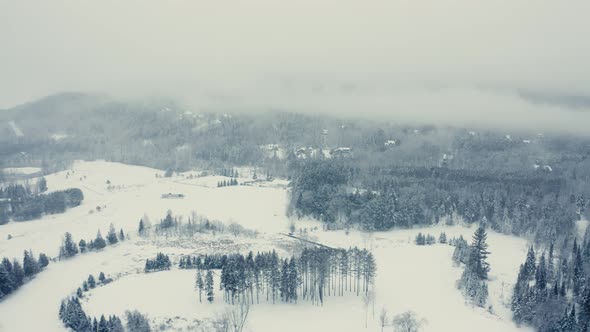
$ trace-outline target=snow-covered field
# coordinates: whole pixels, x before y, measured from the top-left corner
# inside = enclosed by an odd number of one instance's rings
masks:
[[[5,168],[0,170],[5,173],[10,175],[15,174],[29,175],[32,174],[39,173],[43,170],[37,167],[13,167],[11,168]]]
[[[0,303],[0,331],[65,331],[57,315],[60,301],[74,292],[91,273],[96,276],[101,271],[116,281],[87,293],[82,305],[89,315],[110,314],[122,315],[126,309],[139,309],[159,324],[172,318],[171,327],[188,329],[200,320],[209,318],[224,309],[219,293],[214,304],[200,303],[194,287],[194,271],[173,270],[148,274],[141,273],[146,258],[152,258],[159,251],[169,254],[175,264],[181,254],[206,253],[210,251],[240,251],[277,249],[280,255],[290,255],[289,244],[296,241],[277,234],[287,231],[290,221],[285,215],[287,201],[286,182],[281,180],[249,186],[236,186],[217,188],[218,175],[188,179],[188,173],[170,178],[162,178],[163,171],[142,167],[97,161],[75,163],[72,170],[46,176],[50,191],[79,186],[86,196],[83,204],[60,215],[47,216],[39,220],[0,226],[0,256],[21,257],[24,249],[56,256],[63,232],[70,231],[76,240],[93,238],[98,228],[105,234],[111,222],[131,235],[131,240],[65,261],[54,263],[16,292]],[[417,246],[411,241],[419,231],[437,236],[443,230],[449,237],[461,235],[470,240],[473,228],[438,226],[426,229],[400,230],[369,235],[356,232],[324,231],[320,227],[310,233],[313,238],[328,245],[343,247],[358,246],[372,249],[377,260],[376,301],[369,306],[367,324],[365,329],[365,309],[361,298],[351,295],[343,297],[328,297],[322,308],[306,303],[253,306],[246,331],[305,331],[328,330],[351,331],[379,331],[378,316],[383,306],[392,314],[412,310],[427,320],[424,331],[522,331],[511,322],[507,306],[519,266],[525,256],[527,245],[525,240],[493,233],[488,234],[490,249],[490,297],[493,313],[467,304],[454,284],[462,271],[451,262],[452,247],[447,245]],[[193,211],[208,218],[237,223],[260,232],[256,238],[234,237],[227,234],[201,235],[191,239],[170,239],[144,240],[135,235],[139,219],[146,215],[153,223],[162,218],[169,209],[176,215],[190,216]],[[186,197],[180,199],[162,199],[161,194],[180,193]],[[319,225],[311,220],[297,224],[308,228]],[[8,233],[14,237],[7,241]]]

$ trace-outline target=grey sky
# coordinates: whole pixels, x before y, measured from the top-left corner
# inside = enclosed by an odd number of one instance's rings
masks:
[[[570,109],[567,103],[545,103],[521,97],[531,94],[552,97],[590,96],[590,1],[499,0],[495,1],[443,0],[429,1],[366,0],[228,1],[179,0],[153,1],[0,0],[0,109],[53,93],[64,91],[93,91],[138,96],[154,94],[178,98],[194,109],[221,108],[252,109],[278,108],[307,111],[348,112],[355,114],[376,114],[410,120],[430,119],[452,123],[507,125],[507,115],[512,125],[566,128],[580,132],[590,125],[589,105]]]

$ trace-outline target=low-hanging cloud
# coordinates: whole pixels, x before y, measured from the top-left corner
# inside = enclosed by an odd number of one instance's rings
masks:
[[[95,91],[126,96],[160,95],[177,98],[193,109],[257,110],[276,109],[356,115],[375,115],[401,121],[420,121],[473,126],[485,125],[567,130],[582,134],[590,120],[590,106],[582,102],[573,107],[562,96],[577,96],[586,101],[590,93],[590,41],[585,36],[590,33],[590,3],[586,1],[490,1],[444,0],[432,2],[391,0],[359,1],[312,0],[288,1],[253,0],[249,1],[70,1],[20,1],[0,0],[0,109],[49,94],[64,91]]]

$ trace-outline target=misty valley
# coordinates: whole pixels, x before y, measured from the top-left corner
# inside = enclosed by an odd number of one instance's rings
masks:
[[[145,1],[0,0],[0,332],[590,332],[590,48],[590,1],[351,0]]]
[[[380,122],[367,119],[281,112],[240,113],[194,112],[164,99],[148,105],[102,96],[78,93],[55,95],[0,112],[1,136],[0,243],[0,328],[9,331],[273,331],[280,322],[291,322],[281,328],[288,331],[319,330],[469,331],[473,325],[484,331],[567,331],[568,325],[584,330],[590,317],[590,289],[586,280],[590,266],[590,231],[587,227],[590,201],[590,141],[583,137],[552,132],[518,131]],[[22,320],[21,311],[32,313],[36,320]]]

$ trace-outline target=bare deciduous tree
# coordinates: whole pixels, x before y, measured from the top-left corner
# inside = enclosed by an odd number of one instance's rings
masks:
[[[381,332],[383,332],[384,327],[387,325],[388,321],[388,313],[386,309],[384,308],[382,308],[382,309],[379,316],[379,320],[381,328]]]
[[[218,320],[219,326],[225,329],[219,330],[218,328],[218,332],[242,332],[248,317],[250,306],[246,301],[238,305],[230,306],[222,315]]]
[[[419,319],[417,315],[412,311],[407,311],[395,316],[393,319],[392,324],[395,332],[418,332],[423,325],[428,322],[424,319]]]

